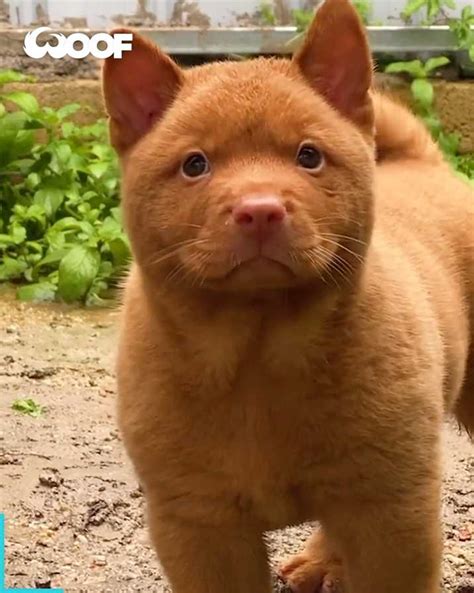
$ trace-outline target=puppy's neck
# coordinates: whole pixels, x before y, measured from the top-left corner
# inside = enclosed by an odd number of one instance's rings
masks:
[[[311,367],[319,356],[324,357],[324,345],[334,326],[340,326],[341,320],[351,308],[351,303],[358,297],[360,278],[354,278],[353,283],[341,290],[329,289],[322,290],[319,284],[286,291],[271,291],[254,295],[232,294],[174,286],[160,289],[155,282],[142,276],[142,286],[150,312],[159,326],[161,332],[165,331],[168,339],[183,353],[183,358],[194,361],[203,374],[207,372],[216,377],[230,376],[241,368],[245,360],[257,362],[274,374],[294,372],[299,374],[310,371]]]

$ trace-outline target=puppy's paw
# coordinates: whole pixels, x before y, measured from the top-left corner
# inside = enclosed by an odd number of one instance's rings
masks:
[[[277,573],[280,578],[293,593],[344,593],[342,586],[342,568],[340,562],[329,560],[323,560],[320,558],[315,558],[310,554],[304,552],[293,557],[287,562],[280,566]]]

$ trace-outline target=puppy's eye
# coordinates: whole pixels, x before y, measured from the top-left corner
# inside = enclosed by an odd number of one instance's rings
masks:
[[[196,178],[208,173],[210,168],[209,163],[206,157],[203,153],[196,152],[189,155],[185,160],[182,165],[182,171],[185,176],[191,178]]]
[[[297,158],[297,162],[299,166],[310,171],[315,172],[320,170],[324,164],[324,157],[323,153],[312,145],[307,143],[303,143],[298,150]]]

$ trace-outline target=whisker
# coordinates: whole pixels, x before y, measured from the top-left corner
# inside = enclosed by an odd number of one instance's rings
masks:
[[[205,239],[190,239],[162,248],[158,253],[156,259],[151,260],[147,262],[147,266],[151,266],[156,265],[169,258],[174,256],[183,248],[192,246],[205,244],[209,240]],[[164,255],[163,252],[167,252]]]
[[[346,235],[338,234],[328,232],[330,233],[321,233],[322,238],[323,237],[327,237],[343,239],[352,241],[353,242],[358,243],[362,245],[367,246],[367,242],[364,241],[360,239]]]
[[[359,227],[361,226],[361,221],[354,219],[350,217],[340,215],[340,216],[332,214],[334,215],[330,215],[316,219],[314,222],[317,224],[324,222],[338,222],[351,223]]]
[[[161,225],[159,229],[164,229],[175,228],[179,226],[182,227],[201,229],[203,228],[203,225],[201,225],[190,223],[174,223],[172,224]]]
[[[309,249],[295,252],[294,250],[290,251],[290,257],[298,263],[302,259],[307,261],[317,270],[321,272],[321,278],[323,282],[327,285],[329,285],[325,277],[324,278],[324,273],[326,270],[326,263],[319,253],[312,248]],[[332,278],[335,283],[337,284],[334,278]],[[328,273],[332,276],[331,272]]]
[[[336,245],[337,247],[342,249],[357,259],[361,263],[365,261],[363,257],[349,248],[344,245],[343,245],[336,241],[330,239],[323,235],[321,237],[331,244]]]
[[[343,281],[348,281],[354,269],[349,263],[337,254],[332,252],[324,246],[320,246],[317,248],[328,255],[328,268],[332,268],[336,272],[337,272]]]

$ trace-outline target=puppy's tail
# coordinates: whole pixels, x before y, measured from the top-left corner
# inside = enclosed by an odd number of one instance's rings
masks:
[[[378,161],[399,160],[416,160],[439,164],[443,162],[443,155],[422,122],[405,107],[395,100],[379,92],[374,92],[373,97],[375,120],[377,155]]]

